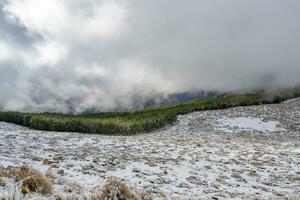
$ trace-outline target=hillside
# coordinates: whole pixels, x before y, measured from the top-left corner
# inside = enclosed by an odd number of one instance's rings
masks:
[[[219,96],[196,100],[189,102],[180,104],[166,105],[127,112],[112,112],[93,114],[71,115],[48,113],[31,113],[9,112],[0,112],[0,121],[12,123],[39,130],[67,132],[76,132],[102,134],[125,135],[152,131],[156,129],[161,128],[176,121],[177,119],[177,115],[185,114],[197,111],[210,110],[215,110],[239,106],[244,106],[273,103],[278,103],[290,98],[299,97],[300,95],[300,89],[298,88],[287,89],[272,93],[260,91],[244,94],[228,94]]]
[[[185,115],[180,115],[176,124],[150,133],[125,136],[86,135],[77,133],[67,133],[36,131],[9,123],[0,122],[0,138],[1,142],[0,155],[0,183],[4,187],[0,187],[0,198],[8,196],[12,188],[16,188],[17,194],[20,188],[26,195],[23,199],[44,200],[68,200],[72,199],[85,200],[95,200],[110,199],[107,194],[114,194],[117,190],[121,195],[137,194],[136,198],[123,198],[129,200],[216,199],[299,199],[300,188],[299,184],[300,140],[300,97],[280,104],[274,104],[229,108],[231,109],[196,112]],[[36,185],[26,185],[19,177],[25,171],[29,177],[32,173],[40,176]],[[27,167],[17,168],[26,163],[33,169],[28,172]],[[91,198],[91,195],[96,195],[103,191],[99,198]],[[122,183],[110,182],[114,179],[122,180]]]

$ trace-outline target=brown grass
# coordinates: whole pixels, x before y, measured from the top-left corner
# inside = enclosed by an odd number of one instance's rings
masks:
[[[89,200],[85,197],[84,197],[76,195],[65,195],[67,196],[56,195],[55,198],[55,200]]]
[[[22,193],[26,194],[30,192],[36,192],[42,194],[47,194],[51,193],[52,189],[52,184],[51,182],[44,174],[37,170],[31,167],[27,166],[21,166],[15,177],[17,180],[22,182],[21,187]]]
[[[31,167],[25,165],[20,167],[9,167],[4,169],[0,169],[0,183],[3,177],[13,178],[20,183],[18,188],[15,187],[8,195],[4,196],[0,196],[0,200],[18,200],[23,199],[22,196],[26,199],[26,194],[35,192],[44,195],[49,195],[52,191],[52,185],[51,180],[53,180],[57,177],[50,170],[44,174],[37,170]],[[71,193],[68,195],[63,196],[59,195],[54,196],[55,200],[153,200],[154,198],[148,193],[137,193],[127,187],[125,183],[118,179],[113,179],[104,184],[100,189],[90,196],[76,195]],[[191,198],[172,197],[171,200],[186,200]],[[263,200],[265,199],[257,197],[253,197],[248,200]],[[286,198],[292,200],[300,200],[300,199],[296,197]],[[210,199],[208,198],[196,198],[199,199]],[[81,194],[80,192],[76,194]],[[165,199],[170,199],[166,197]]]
[[[4,177],[11,178],[17,173],[17,168],[13,167],[7,167],[9,168],[1,169],[0,172],[0,177]]]
[[[148,195],[150,194],[138,194],[134,192],[127,187],[125,183],[118,179],[114,179],[110,180],[102,187],[96,192],[90,196],[88,197],[84,196],[72,195],[68,195],[64,196],[58,195],[54,198],[57,200],[150,200],[154,199]]]
[[[0,171],[0,177],[4,177],[13,178],[17,181],[21,183],[20,190],[23,194],[26,194],[32,192],[36,192],[42,194],[47,194],[51,193],[52,189],[52,184],[49,178],[47,178],[44,174],[37,170],[33,168],[26,165],[23,166],[14,168],[15,167],[9,167]]]
[[[121,181],[117,179],[114,179],[109,181],[100,189],[99,193],[91,197],[91,200],[140,200],[141,198],[127,187],[126,184]]]

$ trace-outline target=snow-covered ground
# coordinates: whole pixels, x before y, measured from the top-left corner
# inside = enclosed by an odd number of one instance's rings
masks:
[[[108,178],[115,177],[123,179],[128,185],[136,190],[149,192],[157,199],[176,196],[183,197],[214,197],[224,199],[239,199],[254,196],[278,198],[287,197],[299,197],[300,191],[300,99],[294,99],[281,104],[240,107],[224,110],[197,112],[178,117],[178,122],[174,125],[155,132],[133,136],[107,136],[70,133],[63,133],[36,131],[11,124],[0,123],[0,167],[17,166],[25,163],[44,171],[51,170],[58,176],[54,184],[54,193],[68,193],[87,194],[102,185]],[[8,186],[0,188],[0,194],[9,190]]]
[[[220,122],[221,124],[217,126],[220,127],[220,130],[224,130],[230,132],[232,127],[236,127],[239,129],[243,129],[259,131],[266,132],[273,132],[277,131],[284,130],[283,128],[278,128],[280,127],[280,123],[277,121],[267,121],[265,122],[261,119],[257,117],[236,117],[232,118],[226,117],[218,120],[219,124]]]

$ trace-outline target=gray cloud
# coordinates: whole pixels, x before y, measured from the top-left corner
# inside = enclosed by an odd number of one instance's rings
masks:
[[[159,2],[134,0],[127,1],[109,0],[104,1],[84,0],[7,0],[1,2],[0,23],[0,93],[0,108],[10,110],[41,111],[81,112],[86,109],[95,108],[100,111],[123,107],[130,108],[142,104],[149,97],[161,97],[177,92],[193,89],[216,90],[220,91],[266,87],[285,87],[299,84],[300,64],[300,31],[299,10],[300,4],[298,0],[255,0],[249,1],[231,0],[225,1],[209,0],[197,1],[163,0]]]

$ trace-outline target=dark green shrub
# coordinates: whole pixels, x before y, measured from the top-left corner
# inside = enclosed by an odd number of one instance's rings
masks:
[[[238,106],[245,106],[270,103],[279,103],[289,98],[300,96],[300,89],[294,89],[283,94],[269,95],[262,92],[257,92],[253,94],[233,95],[226,95],[193,101],[188,103],[165,106],[161,106],[157,108],[138,110],[130,112],[113,112],[93,114],[73,115],[68,115],[49,113],[34,114],[32,113],[8,112],[0,112],[0,121],[13,123],[40,130],[51,131],[71,132],[94,133],[98,134],[123,135],[133,134],[141,132],[148,132],[172,123],[176,121],[178,115],[185,114],[196,111],[210,110],[223,109]]]

